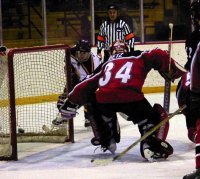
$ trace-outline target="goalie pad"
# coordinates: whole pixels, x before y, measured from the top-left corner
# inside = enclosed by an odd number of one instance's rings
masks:
[[[119,143],[120,141],[120,127],[117,117],[116,113],[114,113],[114,114],[108,117],[109,116],[106,116],[102,115],[102,118],[106,124],[107,125],[108,125],[111,131],[112,136],[110,137],[114,138],[115,142]]]
[[[164,108],[159,104],[155,103],[153,107],[154,113],[155,113],[157,117],[156,116],[157,121],[155,121],[155,125],[157,124],[163,120],[167,117],[168,117],[168,115]],[[168,134],[169,128],[169,121],[168,121],[160,127],[155,133],[156,137],[164,141],[166,140]]]
[[[113,136],[115,140],[116,143],[119,143],[121,138],[121,132],[120,127],[116,113],[113,118],[112,123]]]
[[[98,123],[98,128],[97,127],[97,123],[93,120],[92,119],[91,124],[95,137],[91,139],[91,143],[95,146],[99,145],[106,146],[107,146],[111,138],[113,138],[117,144],[118,142],[119,144],[121,137],[121,132],[119,123],[117,118],[113,121],[112,122],[112,127],[110,128],[107,124],[103,122],[101,125],[101,130],[99,127],[100,127]]]
[[[97,118],[95,114],[95,118],[92,119],[91,124],[95,137],[93,139],[92,137],[91,143],[96,146],[99,145],[101,145],[101,147],[104,151],[108,150],[112,152],[116,150],[116,144],[120,142],[120,127],[118,121],[117,116],[115,115],[111,117],[101,116],[103,115],[97,115],[101,117],[99,118]],[[115,147],[113,147],[114,145]],[[97,120],[98,119],[100,120]]]
[[[140,143],[140,150],[142,157],[148,160],[148,161],[152,161],[154,160],[163,158],[164,159],[168,158],[168,156],[173,154],[173,147],[167,142],[157,138],[155,136],[151,136],[149,137]]]

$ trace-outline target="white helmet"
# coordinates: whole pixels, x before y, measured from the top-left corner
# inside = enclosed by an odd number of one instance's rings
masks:
[[[121,40],[118,40],[114,41],[110,47],[111,56],[112,55],[121,53],[125,53],[128,52],[128,47],[125,42],[124,42]]]

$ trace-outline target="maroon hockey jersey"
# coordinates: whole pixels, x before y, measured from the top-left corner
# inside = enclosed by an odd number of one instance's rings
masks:
[[[97,102],[104,103],[124,103],[136,101],[143,99],[144,97],[142,90],[143,85],[148,73],[152,69],[157,70],[160,72],[168,72],[169,66],[169,55],[167,52],[160,49],[152,49],[154,50],[144,52],[140,55],[136,57],[135,56],[118,58],[107,62],[103,65],[101,71],[95,75],[89,78],[78,84],[68,96],[69,100],[74,103],[81,105],[86,103],[90,100],[90,96],[96,92],[96,96]],[[174,61],[172,58],[171,63],[172,71],[176,72],[176,66],[174,65]]]

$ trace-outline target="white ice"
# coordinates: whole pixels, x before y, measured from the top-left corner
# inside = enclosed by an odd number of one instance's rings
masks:
[[[0,179],[58,179],[62,178],[69,179],[146,179],[144,178],[153,179],[181,179],[184,175],[193,171],[195,167],[194,150],[195,145],[188,140],[184,116],[182,115],[178,115],[171,119],[169,132],[167,140],[174,148],[174,154],[164,161],[150,163],[146,161],[140,156],[139,145],[132,149],[119,160],[106,164],[102,165],[91,163],[91,161],[95,156],[101,158],[110,156],[109,152],[104,153],[99,149],[91,145],[90,140],[92,136],[91,129],[84,128],[83,110],[79,110],[80,114],[75,119],[75,143],[60,144],[38,143],[18,144],[18,155],[19,159],[18,161],[0,162]],[[121,142],[117,145],[117,149],[116,153],[118,154],[140,137],[137,126],[119,116],[119,120],[121,127]],[[163,94],[157,93],[159,94],[146,94],[147,98],[152,104],[156,102],[163,104]],[[178,108],[174,92],[171,96],[170,112],[174,111]]]

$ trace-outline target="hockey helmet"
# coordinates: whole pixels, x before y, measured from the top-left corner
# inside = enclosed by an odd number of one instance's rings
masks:
[[[128,52],[128,47],[125,42],[124,42],[121,40],[118,40],[114,41],[110,47],[110,51],[111,55],[122,53],[124,53]]]
[[[79,61],[79,62],[83,62],[88,60],[90,56],[91,46],[90,42],[86,40],[79,40],[76,45],[76,56]]]
[[[190,10],[191,16],[192,21],[196,29],[197,27],[199,30],[200,24],[200,0],[193,0],[193,1],[190,6]]]
[[[90,52],[91,48],[90,42],[86,40],[79,40],[76,44],[76,50],[79,51],[86,52]]]

